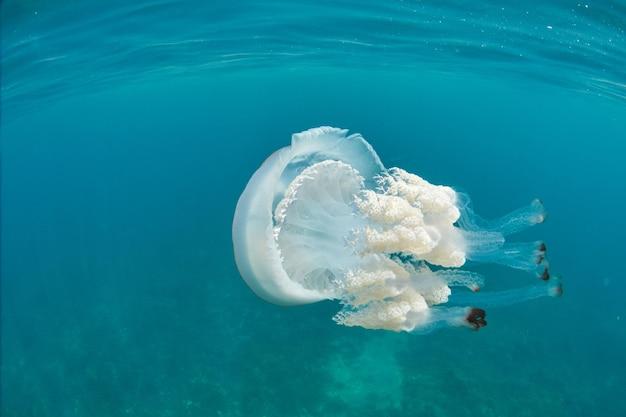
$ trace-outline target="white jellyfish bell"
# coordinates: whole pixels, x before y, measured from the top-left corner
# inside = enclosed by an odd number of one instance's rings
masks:
[[[270,302],[282,305],[306,304],[324,300],[338,300],[343,306],[333,319],[341,325],[398,331],[430,330],[436,327],[464,325],[476,329],[486,325],[484,309],[448,304],[452,291],[478,291],[483,284],[483,276],[462,268],[467,261],[496,263],[527,271],[548,282],[520,289],[471,296],[470,304],[497,305],[562,293],[559,280],[549,275],[543,242],[509,243],[506,237],[545,220],[544,208],[538,200],[495,221],[483,221],[472,212],[467,197],[446,186],[433,185],[418,176],[397,168],[386,169],[370,144],[359,134],[347,135],[347,130],[328,127],[320,127],[292,135],[292,144],[273,153],[253,175],[238,202],[233,223],[233,240],[236,263],[243,278],[257,295]]]

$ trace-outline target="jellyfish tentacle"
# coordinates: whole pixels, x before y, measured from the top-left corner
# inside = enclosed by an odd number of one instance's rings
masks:
[[[480,274],[470,271],[455,269],[444,269],[435,272],[435,275],[444,281],[447,286],[452,287],[465,287],[474,292],[478,292],[484,285],[484,277]]]
[[[408,321],[412,327],[409,329],[412,333],[425,334],[444,327],[468,327],[477,330],[487,325],[486,319],[486,312],[480,308],[472,307],[454,306],[456,307],[433,307],[427,310],[413,313],[408,316]]]
[[[492,230],[496,230],[506,236],[520,232],[528,228],[541,223],[545,220],[547,214],[543,204],[540,199],[534,199],[531,203],[524,207],[522,207],[492,222],[491,226]]]
[[[532,200],[528,205],[517,209],[499,218],[492,220],[488,220],[484,219],[475,213],[467,196],[459,193],[461,204],[459,204],[459,208],[461,215],[458,221],[459,226],[464,230],[477,231],[496,232],[503,236],[507,236],[518,233],[544,221],[547,215],[545,208],[541,200],[537,199]]]
[[[498,264],[532,273],[544,280],[549,280],[549,264],[546,255],[546,244],[538,240],[538,242],[522,242],[504,243],[498,247],[476,246],[469,245],[467,256],[469,260],[477,262]]]
[[[410,330],[414,333],[424,334],[443,327],[468,327],[476,331],[487,325],[486,316],[486,312],[484,309],[475,307],[435,307],[425,311],[418,312],[409,317],[409,321],[415,326]]]
[[[560,279],[556,277],[547,284],[543,284],[508,290],[489,292],[484,292],[476,295],[472,294],[454,294],[451,298],[451,302],[455,304],[470,304],[480,305],[483,307],[497,307],[510,305],[544,297],[557,297],[563,294],[563,289]]]
[[[546,245],[542,242],[506,242],[506,236],[519,232],[544,221],[546,214],[545,208],[540,200],[536,199],[526,206],[518,209],[498,219],[489,221],[483,219],[474,213],[468,197],[460,193],[460,208],[461,216],[457,222],[466,243],[466,259],[477,262],[500,264],[511,268],[518,269],[533,273],[538,277],[544,280],[549,279],[548,262],[546,256]]]

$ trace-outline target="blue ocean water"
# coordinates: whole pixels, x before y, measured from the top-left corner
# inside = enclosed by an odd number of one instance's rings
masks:
[[[61,3],[8,0],[2,3],[2,313],[1,414],[8,417],[213,416],[626,416],[626,321],[624,257],[626,228],[626,4],[620,1],[472,2],[373,1],[109,2],[71,1]],[[459,327],[422,335],[339,327],[330,318],[339,308],[333,301],[285,309],[256,298],[240,277],[232,255],[231,222],[236,202],[251,175],[269,153],[289,143],[291,133],[322,125],[345,127],[365,135],[387,166],[399,166],[436,183],[453,185],[471,195],[477,210],[487,217],[499,216],[540,196],[549,211],[548,221],[520,237],[547,241],[552,269],[564,278],[564,297],[489,309],[489,326],[477,333]],[[528,285],[528,276],[495,267],[489,270],[486,290]]]

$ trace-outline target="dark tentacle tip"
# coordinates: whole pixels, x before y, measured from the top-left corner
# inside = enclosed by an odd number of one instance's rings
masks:
[[[543,281],[548,281],[550,278],[550,272],[549,274],[548,268],[545,268],[543,272],[540,277]]]
[[[487,325],[486,319],[485,321],[486,314],[485,310],[478,308],[471,308],[471,309],[466,317],[466,321],[470,327],[475,330],[479,330],[481,328]]]
[[[543,253],[545,253],[547,249],[545,243],[543,242],[541,242],[538,248],[539,251]]]

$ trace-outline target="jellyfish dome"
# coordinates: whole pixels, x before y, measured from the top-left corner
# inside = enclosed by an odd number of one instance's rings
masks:
[[[348,130],[329,127],[319,127],[292,135],[291,145],[274,152],[252,176],[238,202],[232,227],[235,258],[239,271],[250,288],[261,298],[278,305],[296,305],[336,299],[342,307],[333,319],[340,325],[397,331],[426,331],[443,326],[463,326],[478,329],[486,325],[485,312],[481,307],[512,303],[561,293],[560,281],[549,274],[545,244],[541,242],[508,242],[508,236],[544,221],[546,214],[539,199],[503,217],[492,221],[483,220],[473,212],[468,197],[447,186],[435,185],[400,168],[386,168],[370,144],[359,134],[348,135]],[[475,294],[483,286],[484,277],[466,268],[469,260],[471,264],[489,262],[526,271],[538,278],[538,284],[499,292]]]

